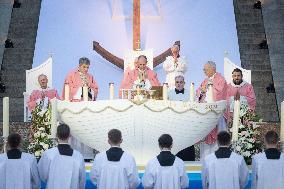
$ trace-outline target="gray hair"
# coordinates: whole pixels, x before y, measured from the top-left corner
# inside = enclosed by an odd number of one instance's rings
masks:
[[[182,75],[177,75],[176,77],[175,75],[175,80],[179,79],[177,78],[182,78],[184,81],[184,76]]]
[[[40,74],[38,77],[38,81],[40,77],[46,77],[46,78],[48,77],[44,74]]]
[[[206,64],[210,65],[212,68],[216,69],[216,63],[213,61],[209,60],[209,62],[208,60]]]
[[[179,45],[174,44],[171,48],[172,49],[177,48],[179,51],[180,49]]]
[[[83,64],[90,65],[90,60],[88,58],[84,57],[83,57],[79,59],[79,65]]]

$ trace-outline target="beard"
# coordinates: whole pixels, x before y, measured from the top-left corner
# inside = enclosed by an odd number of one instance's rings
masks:
[[[238,80],[233,79],[233,83],[236,85],[240,85],[243,81],[242,79]]]

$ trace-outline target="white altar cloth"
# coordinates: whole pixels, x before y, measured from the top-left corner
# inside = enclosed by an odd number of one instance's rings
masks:
[[[72,135],[85,144],[99,151],[104,151],[108,149],[109,145],[107,141],[107,134],[110,129],[116,128],[121,130],[123,138],[122,148],[134,156],[138,164],[146,164],[148,160],[155,156],[159,153],[158,138],[161,134],[167,133],[171,135],[174,141],[172,151],[174,154],[183,149],[196,143],[204,138],[216,125],[219,119],[224,113],[226,106],[226,101],[221,101],[210,103],[198,103],[174,101],[150,100],[138,106],[129,100],[109,100],[78,102],[69,102],[57,100],[57,111],[60,120],[70,126]]]

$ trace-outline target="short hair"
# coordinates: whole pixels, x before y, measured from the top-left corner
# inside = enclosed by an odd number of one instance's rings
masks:
[[[179,45],[175,44],[171,47],[171,50],[175,48],[177,48],[179,51],[180,49]]]
[[[8,145],[12,148],[18,148],[21,143],[22,139],[20,135],[17,133],[13,133],[9,135],[8,138]]]
[[[58,124],[57,131],[57,137],[62,140],[64,140],[68,139],[68,138],[70,135],[70,127],[66,124],[60,124],[59,126]]]
[[[116,129],[111,129],[108,133],[108,139],[114,144],[118,144],[122,139],[122,134],[120,130]]]
[[[238,68],[236,68],[232,71],[232,75],[234,72],[238,72],[242,74],[240,75],[244,75],[242,73],[242,70]]]
[[[214,68],[215,70],[216,68],[216,63],[213,61],[209,60],[210,61],[207,61],[206,65],[207,64]]]
[[[229,133],[226,131],[222,131],[218,133],[217,138],[218,144],[222,146],[228,146],[231,142],[231,137],[230,133]]]
[[[143,57],[146,61],[147,63],[148,61],[146,55],[139,55],[138,58],[138,60],[142,58]]]
[[[184,76],[182,75],[177,75],[176,77],[175,75],[175,80],[179,78],[182,78],[184,81]]]
[[[168,134],[163,134],[159,137],[158,142],[160,147],[163,148],[170,148],[172,146],[173,142],[173,141],[172,137]]]
[[[47,75],[43,74],[41,74],[38,76],[38,80],[40,77],[46,77],[47,79]]]
[[[277,144],[279,142],[279,138],[278,134],[274,131],[268,131],[265,135],[264,139],[265,137],[265,142],[268,144]]]
[[[86,64],[86,65],[90,65],[90,60],[88,58],[84,57],[83,57],[79,59],[79,65]]]

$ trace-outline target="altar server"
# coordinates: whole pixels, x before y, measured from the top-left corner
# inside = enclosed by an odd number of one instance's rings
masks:
[[[278,143],[279,139],[278,134],[274,131],[268,131],[266,135],[265,136],[265,142],[266,150],[262,153],[257,154],[253,156],[252,161],[252,189],[269,189],[267,188],[276,189],[283,189],[284,187],[284,153],[281,153],[277,148]]]
[[[213,153],[205,157],[202,167],[203,167],[202,172],[202,184],[204,189],[240,189],[244,188],[247,182],[248,178],[248,169],[243,157],[231,151],[230,149],[231,135],[226,131],[220,131],[217,136],[217,140],[219,147],[219,149]]]
[[[47,184],[46,189],[85,189],[85,166],[83,158],[81,154],[77,151],[72,149],[68,143],[68,140],[70,136],[70,130],[69,126],[65,124],[62,124],[57,127],[58,146],[47,150],[44,152],[38,164],[39,174],[41,179]]]
[[[5,153],[0,155],[0,189],[40,189],[40,179],[38,174],[37,163],[36,158],[32,155],[27,153],[21,152],[19,148],[21,141],[21,136],[18,134],[10,134],[8,137],[8,146],[9,150]]]
[[[51,89],[47,86],[48,82],[48,79],[46,75],[42,74],[41,73],[38,77],[38,82],[40,86],[40,89],[38,90],[33,90],[31,94],[27,103],[27,104],[29,111],[31,111],[35,108],[37,104],[40,104],[42,109],[47,109],[49,101],[54,98],[60,99],[59,98],[57,91],[58,90],[52,89]]]
[[[208,94],[207,96],[208,90],[210,85],[212,85],[213,91],[213,100],[215,101],[226,100],[227,83],[226,82],[224,78],[220,73],[216,72],[216,63],[212,61],[207,61],[207,63],[205,64],[203,69],[206,76],[206,78],[201,84],[199,88],[197,89],[196,94],[199,101],[199,102],[203,103],[208,101]],[[219,119],[218,127],[216,127],[206,136],[205,140],[206,141],[201,143],[200,148],[200,155],[202,159],[207,155],[215,151],[217,148],[216,140],[218,131],[225,130],[227,129],[225,120],[223,116]]]
[[[171,151],[173,141],[172,137],[168,134],[162,134],[158,140],[159,146],[161,150],[160,154],[156,157],[149,161],[146,167],[144,175],[142,182],[144,188],[147,189],[153,188],[156,189],[174,189],[187,188],[189,185],[189,180],[185,170],[185,166],[183,161],[179,158],[173,155]]]
[[[113,129],[108,132],[108,142],[111,147],[109,150],[100,153],[96,155],[90,174],[90,178],[93,183],[96,184],[98,189],[114,189],[112,188],[121,189],[134,189],[138,187],[140,183],[140,179],[139,179],[136,165],[134,157],[126,152],[123,151],[120,146],[122,142],[122,135],[120,130],[116,129]]]
[[[163,68],[166,73],[166,84],[167,82],[170,89],[174,89],[175,87],[175,78],[177,75],[181,75],[184,76],[187,69],[187,61],[184,56],[180,56],[179,51],[180,53],[180,49],[178,45],[173,45],[171,49],[171,51],[172,55],[167,57],[163,64]]]
[[[84,86],[88,87],[88,96],[90,101],[96,100],[98,92],[98,86],[92,75],[88,73],[88,72],[90,65],[90,61],[87,57],[83,57],[79,59],[79,67],[74,70],[68,73],[68,74],[65,79],[64,84],[69,86],[70,90],[69,96],[69,100],[77,102],[82,100],[83,98],[83,88]],[[64,100],[65,94],[65,87],[63,87],[62,99],[63,98]]]

